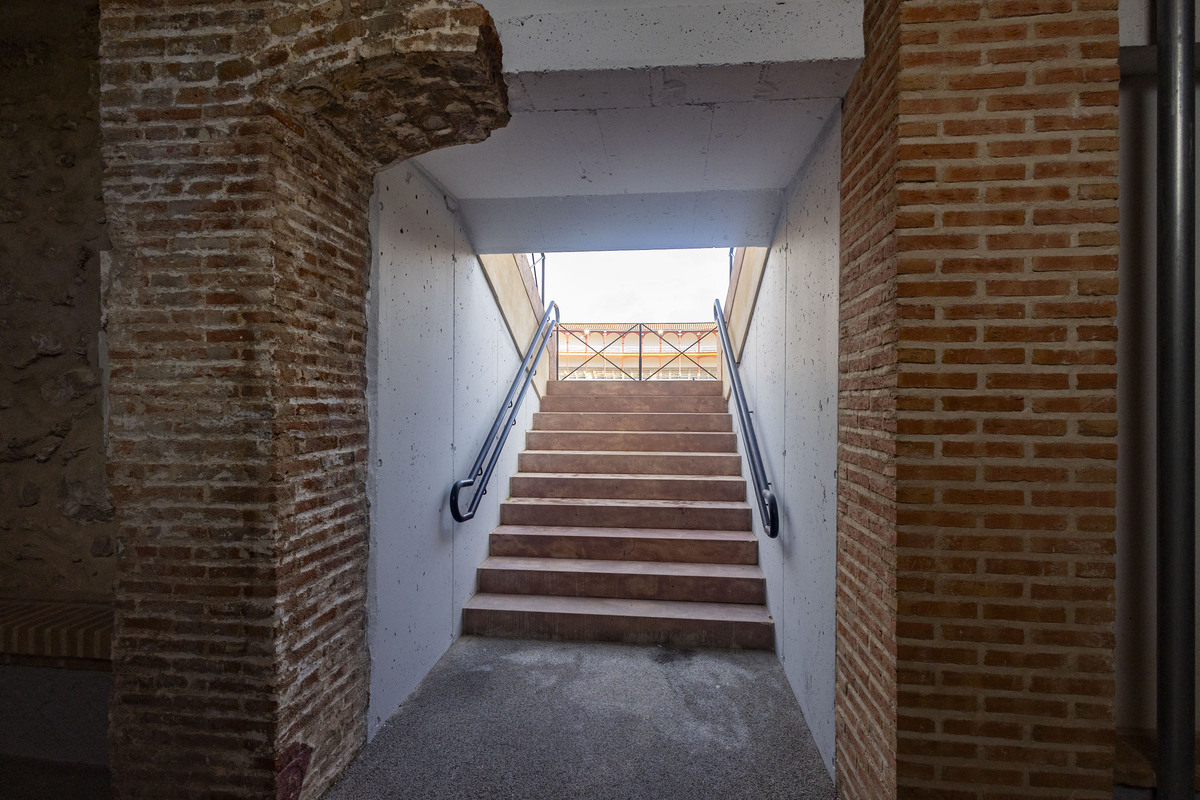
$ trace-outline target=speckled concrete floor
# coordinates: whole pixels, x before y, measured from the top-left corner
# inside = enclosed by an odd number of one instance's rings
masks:
[[[762,652],[702,650],[690,651],[621,645],[541,642],[464,637],[458,640],[323,800],[507,799],[546,798],[584,800],[783,798],[832,800],[834,788],[775,654]]]

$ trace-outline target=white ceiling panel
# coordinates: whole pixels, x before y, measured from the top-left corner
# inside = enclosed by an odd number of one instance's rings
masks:
[[[588,191],[590,184],[603,179],[610,171],[595,112],[578,111],[514,115],[508,127],[494,132],[489,139],[477,145],[462,145],[431,152],[415,160],[456,198],[493,197],[552,196]]]
[[[612,180],[604,182],[594,194],[680,192],[727,188],[719,186],[708,186],[704,176],[704,170],[714,111],[710,106],[677,106],[664,108],[604,110],[597,112],[603,143],[613,168]]]
[[[838,100],[822,100],[778,101],[716,106],[710,136],[710,157],[706,163],[705,179],[707,183],[720,186],[785,187],[802,164],[824,126],[837,109]]]
[[[482,252],[506,252],[769,244],[783,190],[797,173],[846,89],[861,57],[861,0],[674,0],[484,0],[501,34],[512,121],[482,143],[448,148],[417,157],[416,164],[456,199],[475,246]]]

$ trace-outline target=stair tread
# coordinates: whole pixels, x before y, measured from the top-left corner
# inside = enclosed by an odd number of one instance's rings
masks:
[[[676,416],[696,416],[729,417],[730,413],[726,411],[622,411],[606,411],[574,410],[572,411],[539,411],[535,413],[547,416],[644,416],[653,417]]]
[[[543,536],[549,537],[566,536],[604,538],[631,538],[723,541],[736,542],[756,542],[756,537],[752,531],[726,530],[640,528],[608,527],[551,526],[501,525],[492,530],[494,535]]]
[[[748,510],[749,504],[743,501],[683,500],[675,500],[600,498],[510,497],[503,501],[505,504],[530,505],[544,504],[559,506],[597,506],[672,508],[725,509],[735,508]]]
[[[621,380],[577,380],[557,380],[548,382],[547,387],[548,394],[559,396],[624,396],[622,397],[722,395],[722,382],[718,380],[675,381],[671,380],[643,381]]]
[[[745,478],[740,475],[676,474],[668,473],[663,474],[651,473],[595,473],[573,472],[515,472],[512,477],[529,478],[574,478],[590,480],[610,480],[661,481],[695,481],[699,480],[713,482],[744,482]]]
[[[620,434],[624,435],[655,434],[669,434],[681,436],[693,436],[726,437],[732,435],[732,431],[691,431],[647,429],[555,429],[531,428],[530,431],[547,434]],[[643,452],[641,451],[622,451],[626,452]]]
[[[662,411],[714,413],[728,412],[728,401],[721,395],[628,396],[616,395],[550,395],[543,396],[539,410],[552,412],[573,411],[605,411],[609,412],[640,411],[645,412]]]
[[[703,431],[587,430],[540,430],[532,429],[526,432],[526,444],[529,449],[542,451],[574,452],[583,450],[616,453],[666,450],[680,452],[731,454],[737,451],[737,435],[731,431]]]
[[[679,562],[629,561],[589,559],[519,557],[511,556],[488,556],[479,569],[634,575],[653,575],[687,577],[728,578],[763,580],[763,573],[758,565]]]
[[[508,611],[651,618],[666,618],[766,624],[773,624],[766,605],[751,604],[585,597],[480,593],[471,598],[463,608],[478,611]]]
[[[624,450],[620,451],[571,449],[567,450],[526,449],[520,452],[524,454],[552,456],[584,456],[593,455],[601,457],[622,456],[679,457],[740,458],[740,454],[725,452],[668,451],[660,450]]]

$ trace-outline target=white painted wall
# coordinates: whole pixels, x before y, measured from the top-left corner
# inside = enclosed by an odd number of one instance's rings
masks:
[[[774,541],[764,535],[756,508],[755,527],[760,539],[760,561],[767,579],[768,605],[776,626],[776,648],[829,773],[833,775],[835,674],[836,471],[838,317],[840,114],[835,113],[822,133],[809,161],[803,166],[787,191],[782,218],[769,253],[743,352],[740,371],[768,473],[781,508],[780,536]]]
[[[1155,447],[1156,357],[1155,352],[1156,256],[1156,92],[1154,75],[1135,75],[1122,78],[1120,102],[1120,222],[1121,242],[1118,311],[1118,479],[1117,518],[1116,722],[1119,727],[1151,728],[1155,725],[1156,567]]]
[[[449,486],[466,475],[484,440],[521,359],[469,241],[446,199],[403,162],[377,175],[371,210],[373,257],[369,304],[368,379],[371,523],[368,586],[368,638],[372,663],[367,736],[372,737],[461,632],[461,607],[476,590],[475,571],[486,555],[488,532],[499,523],[498,502],[506,496],[508,479],[516,468],[516,456],[539,400],[531,389],[475,519],[456,525],[448,510]]]

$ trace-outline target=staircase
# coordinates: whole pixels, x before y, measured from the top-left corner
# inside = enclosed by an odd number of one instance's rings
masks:
[[[685,646],[773,649],[773,625],[765,605],[765,582],[760,567],[732,421],[718,381],[580,381],[550,381],[510,485],[511,497],[501,504],[501,525],[491,533],[489,555],[478,571],[479,593],[464,606],[464,633],[491,636],[677,644]]]

